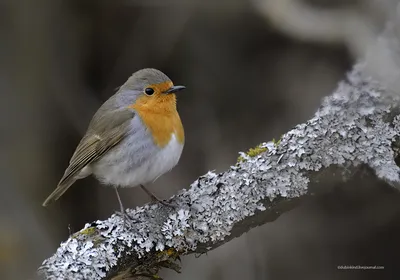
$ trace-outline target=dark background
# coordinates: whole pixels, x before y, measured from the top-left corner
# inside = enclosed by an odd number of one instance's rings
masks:
[[[223,171],[236,162],[238,153],[258,144],[279,137],[293,126],[310,118],[317,109],[322,97],[330,94],[359,57],[353,41],[336,39],[327,32],[325,39],[318,36],[304,37],[297,31],[292,34],[268,17],[250,0],[199,1],[123,0],[11,1],[0,0],[0,152],[0,279],[27,279],[45,258],[49,257],[69,234],[82,228],[86,222],[110,216],[119,206],[112,188],[102,187],[92,178],[79,181],[57,202],[45,209],[40,204],[55,187],[95,111],[136,70],[147,67],[159,68],[176,83],[187,86],[187,90],[179,96],[178,107],[186,131],[186,144],[179,165],[148,188],[162,197],[169,197],[181,188],[186,188],[199,176],[210,170]],[[399,279],[398,262],[400,211],[399,194],[382,183],[371,178],[352,181],[337,187],[337,192],[311,200],[300,208],[284,215],[275,222],[256,229],[200,258],[183,257],[183,274],[168,271],[161,272],[168,279],[231,279],[379,279]],[[388,10],[380,10],[368,1],[296,1],[324,11],[354,11],[370,18],[374,32],[381,30],[381,18]],[[141,189],[120,190],[125,206],[133,207],[150,201]],[[340,271],[337,265],[383,265],[386,269],[377,271]],[[319,23],[310,25],[318,29]],[[288,8],[287,16],[292,17]]]

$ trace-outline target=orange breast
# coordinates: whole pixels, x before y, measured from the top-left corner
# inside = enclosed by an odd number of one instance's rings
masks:
[[[154,143],[160,147],[165,147],[170,141],[173,133],[174,133],[179,143],[184,144],[184,131],[182,123],[176,108],[176,96],[173,94],[164,95],[164,96],[148,98],[147,96],[139,97],[134,104],[129,107],[135,109],[145,125],[150,131],[153,137]]]

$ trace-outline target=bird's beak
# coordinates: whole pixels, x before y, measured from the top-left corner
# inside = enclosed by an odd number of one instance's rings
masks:
[[[183,86],[172,86],[171,88],[164,92],[165,94],[174,93],[184,90],[187,87]]]

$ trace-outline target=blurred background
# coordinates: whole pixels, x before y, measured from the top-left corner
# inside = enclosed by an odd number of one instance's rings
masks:
[[[113,189],[100,186],[92,177],[79,181],[57,202],[47,208],[41,206],[42,202],[55,187],[95,111],[134,71],[146,67],[158,68],[167,74],[175,83],[187,86],[187,90],[179,96],[178,107],[186,132],[186,144],[179,166],[148,187],[161,197],[169,197],[209,170],[223,171],[235,163],[239,152],[281,135],[295,125],[309,119],[317,109],[322,97],[331,93],[380,32],[386,19],[396,12],[397,1],[369,0],[257,0],[68,0],[0,0],[0,179],[0,279],[28,279],[45,258],[49,257],[69,234],[82,228],[86,222],[106,218],[119,208]],[[400,225],[400,197],[396,192],[372,178],[354,180],[337,186],[336,191],[313,199],[274,222],[258,228],[199,258],[189,256],[182,259],[183,273],[161,271],[164,279],[218,280],[265,279],[399,279],[398,260]],[[150,201],[145,193],[138,188],[121,190],[124,206],[133,207]],[[344,271],[336,269],[338,265],[382,265],[386,269],[374,271]]]

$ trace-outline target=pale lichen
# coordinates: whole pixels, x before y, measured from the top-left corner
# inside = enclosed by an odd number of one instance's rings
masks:
[[[333,165],[346,167],[364,164],[373,169],[378,177],[392,184],[399,182],[399,169],[394,160],[395,155],[391,144],[400,133],[400,123],[398,115],[387,122],[387,115],[398,103],[396,97],[383,97],[384,89],[375,82],[361,75],[362,65],[358,65],[338,87],[334,94],[324,99],[321,107],[312,119],[295,127],[283,136],[278,145],[274,142],[264,143],[252,156],[242,153],[246,159],[223,173],[209,172],[191,184],[190,189],[179,192],[171,201],[177,205],[176,209],[154,204],[136,208],[127,212],[138,222],[125,225],[121,216],[115,215],[104,221],[97,221],[84,228],[96,227],[96,235],[102,238],[102,242],[95,247],[93,241],[82,238],[70,238],[60,246],[55,254],[43,262],[40,271],[49,279],[100,279],[106,276],[127,254],[139,259],[156,251],[162,251],[171,248],[180,253],[195,251],[199,245],[210,247],[214,244],[220,243],[231,234],[233,226],[261,211],[270,211],[269,202],[274,202],[276,198],[290,200],[307,194],[311,173]]]

